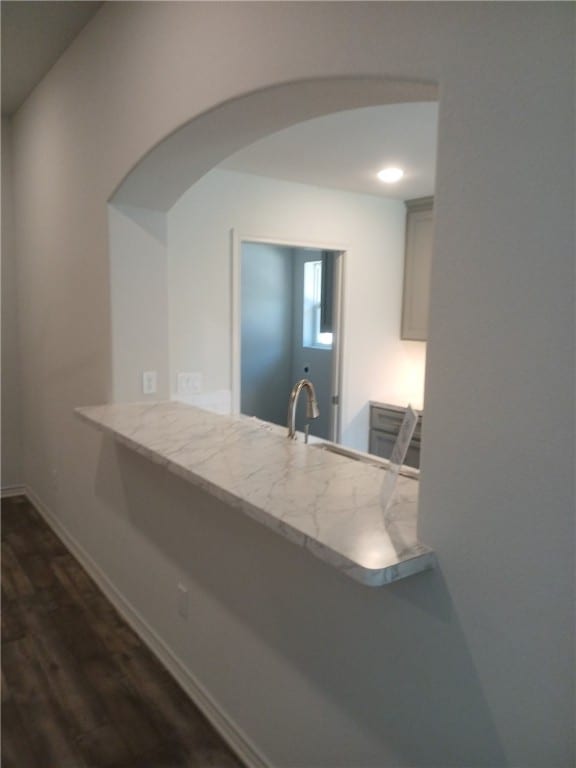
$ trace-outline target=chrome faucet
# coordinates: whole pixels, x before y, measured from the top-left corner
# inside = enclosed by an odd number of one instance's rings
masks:
[[[306,389],[307,395],[308,396],[306,417],[309,419],[317,419],[320,414],[314,387],[311,381],[307,379],[302,379],[294,385],[289,397],[288,415],[287,419],[288,433],[288,439],[296,439],[295,419],[297,402],[302,389]],[[307,426],[306,428],[306,443],[307,441]]]

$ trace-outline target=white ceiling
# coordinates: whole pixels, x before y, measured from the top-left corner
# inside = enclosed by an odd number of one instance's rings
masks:
[[[301,123],[273,134],[241,150],[222,163],[221,167],[242,172],[320,186],[405,200],[434,194],[437,122],[437,102],[419,102],[370,107],[340,112]],[[4,0],[0,3],[2,22],[2,114],[13,114],[103,3],[80,0],[61,2],[50,0]],[[378,170],[387,165],[398,165],[405,170],[405,177],[395,185],[384,185],[375,177]]]
[[[64,2],[24,0],[2,0],[0,5],[1,13],[2,115],[13,114],[103,3],[86,1],[68,0]]]
[[[237,152],[222,163],[221,168],[302,183],[405,200],[434,194],[438,105],[435,101],[370,107],[341,112],[314,119],[277,132]],[[384,184],[377,179],[376,173],[385,166],[400,166],[405,172],[404,178],[396,184]]]

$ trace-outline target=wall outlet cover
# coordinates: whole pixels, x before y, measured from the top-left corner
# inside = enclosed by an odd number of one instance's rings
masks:
[[[189,611],[188,596],[188,589],[185,584],[179,583],[177,586],[177,611],[179,616],[183,619],[187,619]]]
[[[155,394],[157,391],[157,371],[144,371],[142,374],[142,390],[143,394]]]

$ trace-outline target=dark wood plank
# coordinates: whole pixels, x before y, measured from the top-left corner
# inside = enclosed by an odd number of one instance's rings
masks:
[[[2,642],[19,639],[25,635],[27,630],[22,615],[21,607],[18,601],[13,599],[9,599],[3,594],[2,598],[1,619]]]
[[[58,587],[50,587],[45,589],[36,590],[33,596],[18,601],[20,612],[26,622],[29,622],[29,615],[36,613],[43,615],[72,606],[72,604]]]
[[[102,657],[106,652],[105,646],[98,636],[94,629],[88,621],[87,614],[80,606],[65,606],[58,608],[51,614],[54,626],[67,650],[76,660],[81,661]]]
[[[63,555],[68,556],[68,551],[63,543],[53,531],[41,519],[37,526],[30,526],[30,530],[33,532],[32,539],[34,543],[34,551],[39,552],[54,556]]]
[[[1,701],[3,705],[11,699],[10,692],[7,683],[5,679],[3,669],[1,675]]]
[[[19,526],[14,525],[5,530],[4,514],[2,518],[3,536],[3,541],[7,543],[15,554],[19,556],[34,554],[37,550],[37,544],[34,539],[34,535],[29,535],[30,524],[24,525],[21,521]]]
[[[77,747],[82,754],[89,768],[117,768],[133,760],[125,743],[114,727],[110,724],[106,724],[90,732],[82,734],[77,741]]]
[[[197,764],[194,757],[190,755],[177,744],[163,744],[150,752],[139,756],[135,760],[134,758],[118,767],[119,768],[198,768]]]
[[[149,704],[156,728],[161,734],[165,742],[179,743],[185,746],[189,752],[201,749],[207,752],[218,747],[224,752],[221,739],[215,732],[204,716],[172,678],[156,661],[147,648],[132,648],[129,654],[124,655],[121,661],[122,669],[134,687]]]
[[[38,768],[41,764],[41,756],[35,752],[34,748],[22,721],[15,703],[11,701],[2,703],[2,768]]]
[[[6,596],[8,600],[31,596],[34,592],[34,588],[28,576],[24,570],[18,558],[8,543],[2,542],[1,548],[2,556],[2,580]]]
[[[65,591],[70,599],[79,606],[83,606],[86,599],[93,597],[98,591],[97,587],[76,560],[68,553],[64,555],[55,556],[52,561],[52,569],[59,584]]]
[[[196,768],[241,768],[241,764],[193,703],[120,616],[84,570],[25,498],[2,500],[2,545],[3,549],[2,598],[2,653],[3,751],[2,768]]]
[[[19,556],[20,563],[22,568],[26,573],[35,590],[49,589],[54,588],[57,584],[57,578],[51,565],[50,556],[40,552],[35,552],[28,554],[23,554]]]
[[[174,743],[168,743],[149,753],[141,756],[135,761],[120,767],[124,768],[242,768],[241,763],[231,754],[226,754],[220,749],[197,748],[193,753]]]
[[[31,649],[35,659],[45,673],[52,696],[59,704],[67,721],[68,727],[74,737],[96,730],[106,722],[104,707],[96,693],[86,682],[81,665],[67,650],[53,622],[56,614],[34,614],[32,638],[34,639]]]
[[[46,677],[34,654],[32,638],[27,638],[4,644],[2,650],[2,660],[4,672],[14,705],[19,715],[34,754],[41,756],[42,762],[37,765],[73,768],[86,768],[86,763],[74,745],[57,701],[53,699]],[[18,735],[11,734],[14,739]]]
[[[189,764],[190,768],[243,768],[242,764],[236,756],[229,750],[224,751],[221,747],[215,746],[210,747],[204,746],[198,746],[190,756],[190,760]]]
[[[32,525],[37,524],[40,519],[38,512],[28,501],[24,496],[19,496],[1,499],[0,506],[2,517],[2,528],[3,534],[8,531]]]
[[[22,496],[2,500],[2,540],[7,542],[17,555],[30,554],[36,552],[47,551],[47,544],[54,549],[61,553],[66,551],[63,544],[44,522],[32,505],[25,500],[21,501]]]
[[[160,736],[154,725],[152,714],[134,690],[122,676],[117,666],[111,660],[99,658],[92,658],[83,664],[84,673],[94,689],[100,696],[106,708],[109,718],[124,741],[135,756],[149,752],[158,747],[161,741]]]
[[[133,649],[142,647],[142,643],[133,630],[122,621],[116,611],[100,606],[93,609],[91,613],[91,624],[93,629],[103,643],[108,652],[116,656],[120,656],[124,654],[129,654]]]

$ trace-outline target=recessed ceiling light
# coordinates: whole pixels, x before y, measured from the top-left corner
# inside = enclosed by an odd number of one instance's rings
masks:
[[[385,183],[394,183],[400,180],[404,175],[404,171],[397,167],[386,167],[380,171],[377,175],[380,180]]]

